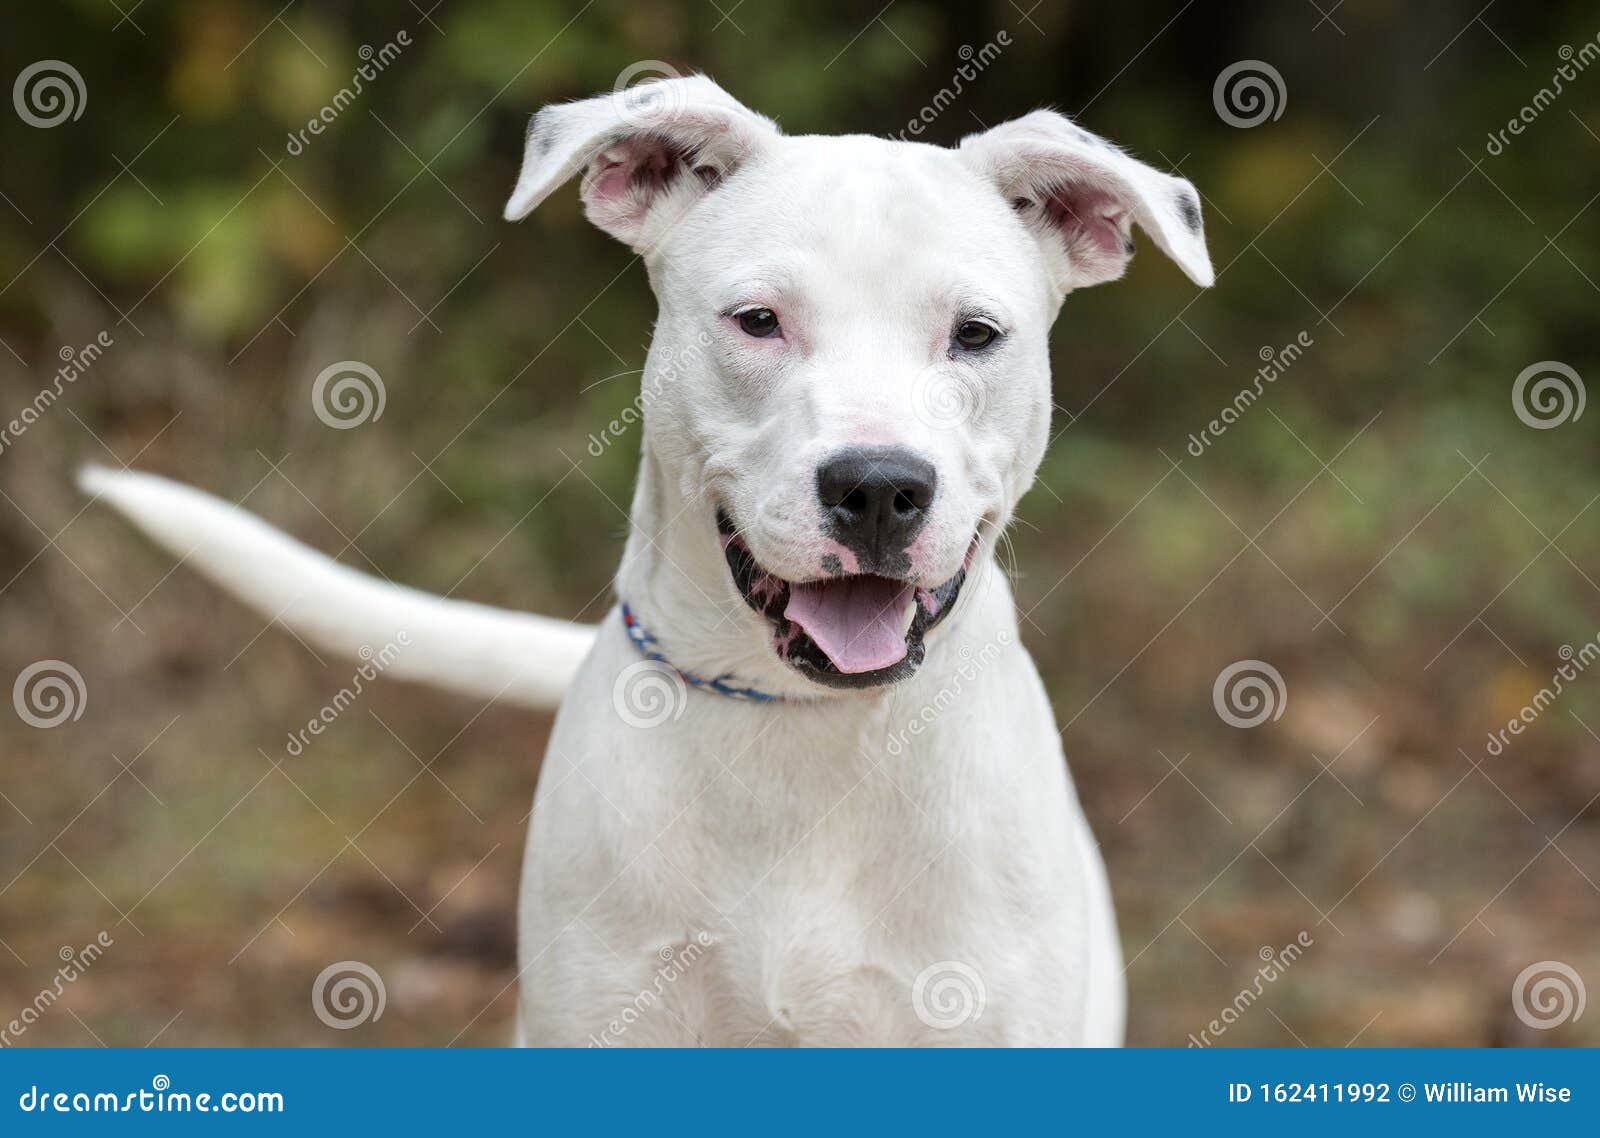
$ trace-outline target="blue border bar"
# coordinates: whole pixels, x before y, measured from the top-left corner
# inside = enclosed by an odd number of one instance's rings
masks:
[[[0,1135],[79,1130],[146,1132],[264,1130],[425,1133],[437,1128],[494,1128],[492,1134],[623,1133],[648,1138],[661,1133],[863,1133],[949,1132],[1070,1134],[1092,1126],[1108,1138],[1171,1127],[1173,1133],[1330,1134],[1414,1133],[1448,1125],[1453,1133],[1503,1133],[1508,1120],[1595,1131],[1600,1114],[1600,1051],[1220,1050],[1208,1051],[736,1051],[16,1050],[0,1052]],[[223,1113],[223,1095],[282,1095],[282,1111]],[[94,1104],[96,1094],[118,1097],[119,1111],[69,1109]],[[1503,1088],[1508,1101],[1472,1101]]]

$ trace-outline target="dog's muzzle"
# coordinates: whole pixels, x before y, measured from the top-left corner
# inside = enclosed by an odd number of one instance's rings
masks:
[[[717,525],[733,581],[747,604],[771,623],[774,649],[781,658],[813,681],[836,688],[865,688],[897,682],[911,676],[925,659],[925,634],[949,615],[961,590],[978,544],[975,537],[962,569],[939,587],[927,588],[899,578],[870,573],[842,574],[816,581],[790,582],[762,568],[725,513],[718,511]]]

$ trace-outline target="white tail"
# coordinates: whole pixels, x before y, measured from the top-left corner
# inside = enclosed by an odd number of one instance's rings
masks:
[[[594,639],[595,627],[426,594],[367,576],[299,543],[244,510],[198,490],[154,475],[88,466],[78,480],[83,491],[108,501],[165,548],[192,564],[262,616],[276,620],[321,649],[356,660],[364,648],[375,653],[404,633],[409,642],[386,667],[385,674],[472,696],[501,699],[538,708],[555,708]]]

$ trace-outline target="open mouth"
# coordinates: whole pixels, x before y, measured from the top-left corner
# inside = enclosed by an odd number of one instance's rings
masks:
[[[930,589],[904,580],[870,574],[842,574],[814,581],[790,582],[762,568],[727,516],[718,510],[717,525],[733,580],[747,604],[773,624],[773,646],[779,657],[816,682],[832,687],[863,688],[896,682],[912,675],[925,659],[924,635],[949,614],[963,586],[976,544],[975,538],[962,569],[942,585]]]

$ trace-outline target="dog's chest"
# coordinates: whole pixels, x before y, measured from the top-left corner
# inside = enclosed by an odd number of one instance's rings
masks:
[[[663,1042],[715,1045],[902,1045],[1061,1042],[1062,1025],[1074,1022],[1083,974],[1074,864],[1049,825],[991,827],[951,803],[919,805],[879,767],[840,780],[814,809],[773,801],[782,790],[728,777],[704,789],[621,874],[583,920],[614,949],[630,943],[635,951],[593,961],[620,994],[661,988],[649,1031]],[[696,943],[703,949],[662,984],[663,963]],[[640,940],[638,923],[645,912],[654,916],[652,933]]]

